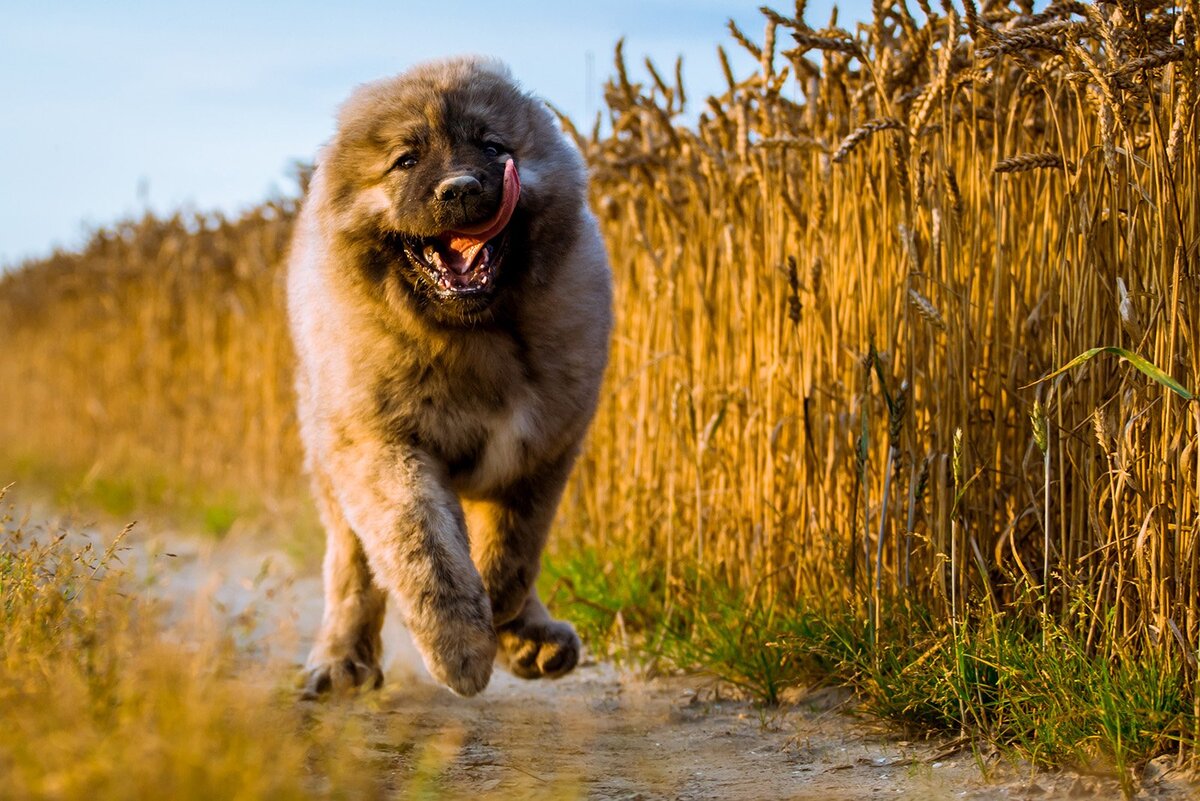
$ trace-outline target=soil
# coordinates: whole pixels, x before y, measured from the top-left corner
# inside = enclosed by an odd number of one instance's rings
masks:
[[[821,801],[861,799],[1006,799],[1121,798],[1115,778],[1067,771],[1047,773],[974,752],[967,742],[909,739],[885,723],[855,714],[853,697],[835,689],[796,692],[780,707],[764,708],[736,696],[718,682],[703,676],[647,677],[637,671],[586,658],[573,674],[556,681],[522,681],[497,669],[489,688],[476,698],[462,699],[433,682],[393,613],[385,629],[386,681],[383,690],[332,703],[351,704],[384,768],[383,781],[397,788],[427,785],[424,798],[454,798],[719,799],[787,799]],[[218,543],[182,535],[153,539],[134,536],[123,559],[151,579],[146,583],[181,615],[199,601],[217,611],[217,623],[237,632],[249,652],[286,660],[298,666],[321,618],[320,576],[250,537],[233,535]],[[1179,800],[1200,798],[1200,785],[1190,784],[1165,758],[1147,766],[1137,798]]]

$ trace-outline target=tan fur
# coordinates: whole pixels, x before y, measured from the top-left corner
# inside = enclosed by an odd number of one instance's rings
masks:
[[[379,631],[388,594],[396,600],[432,675],[458,693],[470,696],[487,686],[495,658],[524,678],[562,675],[578,661],[579,641],[569,625],[551,620],[532,589],[549,526],[596,404],[611,323],[609,269],[597,226],[585,203],[586,177],[580,156],[563,138],[543,104],[517,89],[505,68],[489,60],[459,59],[429,64],[358,90],[340,111],[338,133],[322,154],[297,225],[289,265],[289,313],[298,356],[299,417],[315,494],[329,538],[324,566],[325,614],[308,666],[307,693],[381,682]],[[439,301],[402,245],[489,216],[499,205],[504,161],[513,158],[523,182],[519,203],[506,232],[494,290],[487,301]],[[452,206],[433,197],[438,180],[465,172],[480,178],[479,196]],[[482,142],[494,140],[505,145],[500,157],[481,152]],[[416,166],[394,167],[398,153],[414,153]]]

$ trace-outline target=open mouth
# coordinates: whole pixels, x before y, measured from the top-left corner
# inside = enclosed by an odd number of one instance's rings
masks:
[[[420,267],[438,295],[444,298],[454,298],[485,294],[494,288],[503,257],[507,226],[515,209],[520,192],[520,183],[514,160],[510,159],[505,166],[501,203],[495,214],[489,219],[468,227],[444,232],[434,237],[407,240],[406,244],[410,259]]]
[[[468,257],[447,247],[440,237],[421,240],[408,244],[409,256],[423,271],[438,293],[447,297],[475,294],[488,291],[494,284],[498,270],[502,262],[504,238],[503,234],[486,241]]]

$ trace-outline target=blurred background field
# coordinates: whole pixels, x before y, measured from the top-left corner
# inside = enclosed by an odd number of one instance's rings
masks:
[[[1197,663],[1200,640],[1200,407],[1197,403],[1200,244],[1197,1],[1161,2],[930,5],[880,1],[871,22],[845,31],[835,18],[804,22],[804,7],[763,11],[762,30],[731,29],[725,47],[747,52],[760,66],[711,98],[688,98],[680,65],[626,64],[619,46],[601,127],[563,119],[593,168],[592,196],[615,268],[617,325],[602,406],[564,504],[545,582],[554,606],[580,623],[592,647],[673,666],[709,668],[770,703],[787,687],[822,676],[856,686],[869,709],[919,727],[964,734],[1044,763],[1103,762],[1133,788],[1138,765],[1161,752],[1194,762],[1200,727]],[[5,475],[129,515],[150,505],[173,509],[219,535],[243,519],[275,519],[320,542],[306,502],[291,396],[291,357],[282,307],[283,255],[298,199],[273,200],[235,219],[212,215],[147,216],[98,230],[83,249],[28,262],[0,278],[0,421]],[[1061,373],[1055,371],[1096,347],[1113,347]]]

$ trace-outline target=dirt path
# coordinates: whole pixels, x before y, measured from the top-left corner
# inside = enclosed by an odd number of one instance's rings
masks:
[[[572,675],[556,682],[525,682],[498,671],[486,693],[462,700],[432,682],[393,614],[385,630],[387,681],[381,692],[341,702],[351,704],[385,770],[385,783],[412,788],[426,782],[430,798],[757,799],[986,799],[1120,798],[1116,783],[1108,779],[1064,773],[1036,775],[1004,763],[989,765],[990,779],[984,779],[970,750],[943,743],[908,743],[879,723],[851,716],[843,693],[823,691],[770,711],[721,694],[719,686],[702,677],[647,678],[587,659]],[[153,590],[180,611],[200,600],[217,611],[217,624],[236,629],[247,647],[299,663],[320,619],[320,578],[299,572],[284,554],[248,545],[239,536],[218,545],[187,538],[133,539],[125,560],[154,575]],[[1139,798],[1195,799],[1192,791],[1169,773],[1150,782]]]

